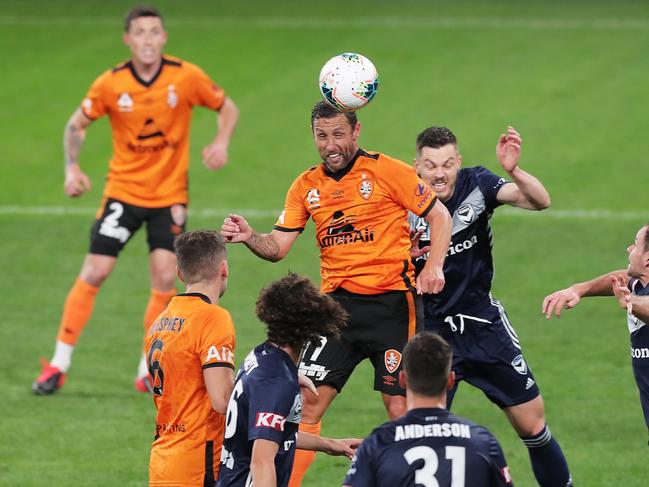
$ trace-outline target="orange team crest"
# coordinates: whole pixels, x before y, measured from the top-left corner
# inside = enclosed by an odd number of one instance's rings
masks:
[[[388,372],[391,373],[395,372],[399,367],[401,362],[402,354],[398,351],[394,349],[390,349],[385,351],[384,358],[385,365]]]
[[[363,199],[368,200],[372,196],[373,192],[373,182],[371,179],[367,179],[363,178],[357,185],[358,191],[360,195]]]

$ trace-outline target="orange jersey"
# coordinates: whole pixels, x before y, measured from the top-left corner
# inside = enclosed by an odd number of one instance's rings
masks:
[[[299,175],[288,191],[284,210],[273,228],[280,231],[302,231],[309,217],[315,221],[317,244],[320,248],[321,262],[322,292],[330,292],[339,287],[360,294],[376,294],[393,290],[406,290],[414,287],[414,269],[409,256],[410,243],[407,210],[424,217],[436,202],[436,195],[417,175],[412,167],[400,161],[379,153],[369,154],[359,149],[354,160],[344,169],[334,174],[328,173],[323,163]]]
[[[149,473],[151,486],[203,486],[205,476],[211,471],[217,476],[224,429],[224,416],[218,414],[212,409],[203,376],[203,369],[222,366],[234,368],[235,331],[230,315],[224,308],[210,304],[206,296],[196,293],[178,295],[172,299],[167,308],[152,325],[146,340],[146,350],[149,369],[152,373],[155,405],[157,409],[155,438],[151,450]]]
[[[197,66],[179,59],[164,56],[159,72],[148,82],[142,81],[128,61],[104,73],[94,81],[81,105],[82,112],[92,120],[105,115],[109,116],[112,129],[113,151],[103,197],[111,197],[133,205],[152,208],[188,202],[188,183],[189,135],[192,107],[198,105],[217,110],[221,108],[225,98],[224,90],[218,86]]]

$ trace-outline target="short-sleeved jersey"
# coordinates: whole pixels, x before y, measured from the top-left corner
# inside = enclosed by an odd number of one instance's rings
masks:
[[[146,341],[146,354],[153,385],[153,398],[157,409],[155,438],[152,446],[150,465],[150,486],[202,486],[205,478],[215,478],[218,470],[225,416],[216,413],[212,408],[204,381],[203,370],[212,367],[234,367],[235,330],[230,315],[225,309],[211,304],[206,296],[196,293],[177,295],[151,326]]]
[[[444,409],[423,408],[412,410],[402,417],[377,428],[366,438],[358,449],[345,478],[344,484],[354,487],[435,486],[442,487],[463,486],[480,487],[513,486],[502,450],[496,439],[487,429],[455,415]]]
[[[421,217],[425,216],[436,202],[436,195],[416,174],[411,166],[379,153],[368,153],[359,149],[354,158],[346,168],[331,174],[322,163],[304,172],[294,181],[287,194],[284,210],[275,225],[275,230],[291,232],[302,231],[310,216],[315,223],[317,244],[320,249],[322,286],[322,292],[331,292],[340,287],[357,294],[377,294],[389,291],[412,289],[414,285],[414,270],[409,257],[410,242],[407,215],[408,210]]]
[[[460,311],[465,312],[475,306],[488,305],[494,271],[492,255],[492,234],[490,220],[494,210],[501,204],[497,199],[497,192],[508,181],[483,167],[478,166],[460,169],[453,196],[444,203],[452,217],[453,222],[451,242],[448,250],[443,269],[446,282],[443,291],[435,295],[430,294],[424,295],[427,317],[430,312],[431,318],[440,319]],[[410,214],[409,219],[412,230],[425,230],[420,240],[420,248],[429,245],[430,239],[428,224],[415,214]],[[423,255],[414,262],[418,273],[423,267],[428,255]]]
[[[254,348],[246,358],[238,374],[228,406],[226,418],[226,426],[217,487],[247,487],[253,485],[250,467],[253,444],[256,439],[263,439],[275,442],[280,446],[275,459],[277,487],[284,487],[288,485],[293,463],[302,408],[296,366],[286,352],[268,343],[264,343]]]
[[[152,208],[188,202],[188,189],[189,135],[192,107],[198,105],[217,110],[221,108],[225,98],[224,90],[218,86],[197,66],[179,59],[164,56],[159,70],[150,81],[144,81],[136,73],[131,62],[125,62],[105,72],[94,81],[81,105],[82,112],[92,120],[108,114],[112,129],[113,155],[110,161],[104,196],[117,199],[133,205]]]

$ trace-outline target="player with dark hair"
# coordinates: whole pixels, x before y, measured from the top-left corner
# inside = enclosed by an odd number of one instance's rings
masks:
[[[160,13],[153,7],[140,6],[132,9],[126,16],[123,40],[130,49],[131,59],[105,72],[94,81],[81,105],[73,114],[65,127],[64,138],[65,168],[65,193],[71,197],[77,197],[90,190],[90,180],[79,166],[79,156],[85,137],[86,128],[96,119],[108,115],[112,127],[113,153],[101,204],[91,231],[89,250],[80,272],[65,301],[53,358],[43,366],[42,372],[33,384],[33,391],[38,394],[51,394],[62,386],[71,363],[72,354],[81,333],[91,316],[98,291],[115,266],[119,252],[146,221],[151,283],[151,293],[144,317],[144,328],[148,328],[175,294],[175,259],[173,251],[173,238],[185,230],[188,198],[189,131],[193,106],[203,106],[219,112],[219,129],[214,141],[203,150],[203,162],[209,170],[219,169],[226,163],[228,146],[238,118],[238,109],[221,87],[215,84],[198,66],[162,53],[167,37]],[[135,386],[142,391],[147,391],[145,362],[142,358]]]
[[[452,351],[444,339],[432,332],[420,332],[411,339],[404,349],[403,358],[403,369],[400,374],[400,382],[407,391],[408,413],[399,419],[384,424],[373,431],[358,448],[344,482],[345,486],[352,487],[434,486],[441,487],[465,486],[480,487],[513,486],[504,455],[496,438],[485,428],[450,413],[446,408],[446,392],[453,387],[455,374],[451,371]]]
[[[256,255],[263,259],[275,262],[285,257],[310,218],[314,220],[320,255],[322,290],[342,305],[349,314],[349,321],[340,339],[323,337],[317,345],[309,344],[299,369],[316,382],[319,395],[305,394],[302,431],[318,434],[322,416],[360,362],[369,357],[375,369],[374,389],[380,391],[389,416],[392,420],[405,412],[405,392],[398,383],[402,349],[422,321],[421,303],[416,293],[438,293],[444,285],[443,262],[449,242],[451,220],[443,205],[438,204],[435,194],[407,164],[380,153],[369,153],[359,147],[360,126],[354,113],[339,112],[322,101],[314,106],[311,114],[312,134],[322,162],[298,175],[287,193],[284,210],[270,233],[258,234],[240,215],[230,215],[222,224],[221,233],[229,242],[242,242]],[[410,241],[407,215],[408,209],[424,220],[434,229],[429,258],[416,280],[409,253]],[[291,487],[297,487],[313,459],[313,454],[301,453],[296,457],[296,465]]]
[[[559,318],[563,309],[571,309],[579,303],[582,297],[597,296],[615,296],[621,307],[627,311],[627,324],[630,335],[632,368],[639,393],[646,426],[649,431],[649,223],[646,223],[636,234],[634,243],[627,248],[628,256],[628,266],[626,270],[613,271],[585,282],[577,283],[569,287],[546,296],[542,305],[542,311],[549,320],[554,313]]]
[[[234,486],[284,486],[288,484],[296,448],[324,452],[333,455],[346,455],[351,457],[360,440],[351,439],[341,440],[323,438],[298,431],[302,408],[297,365],[304,346],[308,342],[319,343],[322,337],[338,337],[345,324],[347,315],[343,308],[329,296],[321,294],[308,279],[294,274],[289,274],[262,290],[256,304],[256,315],[266,325],[267,341],[254,348],[246,358],[238,374],[228,406],[221,465],[217,487]]]
[[[569,468],[561,448],[546,424],[543,401],[535,379],[523,356],[519,339],[509,321],[502,304],[490,295],[494,271],[490,220],[494,211],[503,204],[530,210],[542,210],[550,206],[550,198],[542,183],[519,166],[522,139],[513,126],[500,136],[496,149],[497,160],[512,180],[504,179],[481,166],[461,168],[462,160],[455,135],[446,127],[431,127],[418,134],[416,145],[415,168],[420,177],[430,184],[453,218],[452,236],[444,266],[446,285],[441,294],[424,296],[425,329],[439,333],[453,348],[453,369],[456,375],[456,385],[448,394],[449,409],[460,381],[464,381],[481,389],[490,400],[501,408],[527,448],[535,477],[542,487],[564,487],[572,484]],[[419,239],[419,249],[413,253],[417,269],[422,269],[426,261],[429,237],[428,224],[416,215],[410,214],[411,228]]]
[[[215,231],[193,231],[178,236],[174,243],[178,265],[178,276],[186,285],[185,292],[174,297],[164,311],[153,323],[146,338],[146,353],[156,409],[156,432],[150,455],[149,480],[151,486],[213,486],[218,472],[224,426],[224,418],[233,383],[235,332],[230,314],[218,304],[227,287],[228,270],[224,239]]]

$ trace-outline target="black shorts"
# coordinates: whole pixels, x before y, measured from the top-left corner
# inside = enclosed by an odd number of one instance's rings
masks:
[[[340,288],[330,294],[349,314],[349,320],[339,339],[323,338],[318,346],[309,345],[304,352],[300,365],[300,371],[313,380],[316,386],[324,384],[330,385],[340,392],[356,366],[366,358],[370,359],[375,369],[374,389],[390,395],[405,395],[405,390],[400,387],[398,377],[401,366],[401,353],[409,338],[415,334],[423,324],[423,308],[420,299],[414,291],[394,291],[376,295],[359,295]]]
[[[494,403],[502,409],[527,402],[541,395],[531,370],[524,359],[518,337],[510,323],[506,313],[500,302],[492,298],[485,303],[465,312],[446,317],[444,321],[430,319],[426,312],[425,329],[439,333],[451,345],[453,352],[453,369],[456,375],[455,387],[447,394],[447,406],[450,407],[460,382],[465,381],[478,388]]]
[[[147,225],[147,239],[150,251],[157,249],[164,249],[174,252],[173,243],[176,236],[184,232],[186,227],[186,207],[183,203],[161,208],[146,208],[128,204],[112,198],[108,198],[98,213],[99,217],[91,228],[90,237],[90,253],[117,257],[126,244],[145,221]]]

